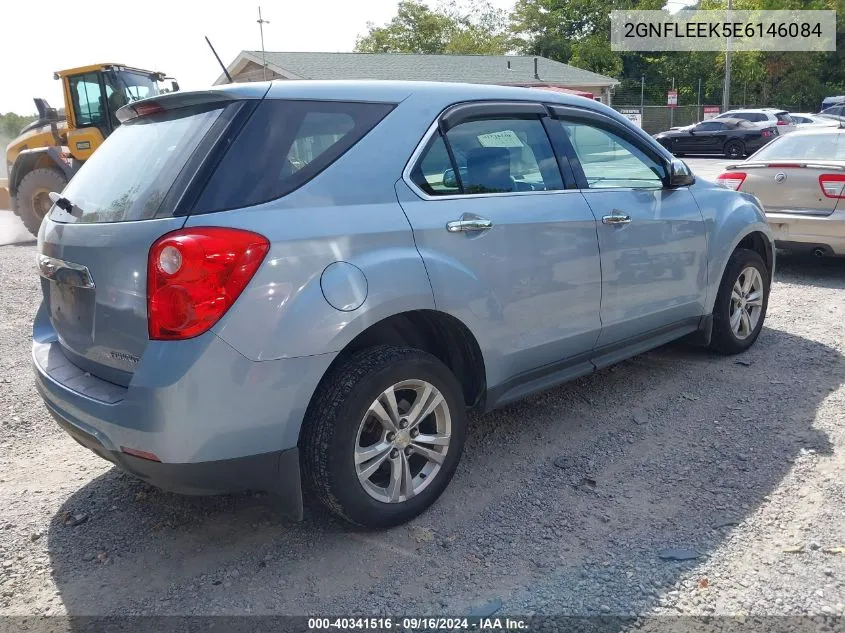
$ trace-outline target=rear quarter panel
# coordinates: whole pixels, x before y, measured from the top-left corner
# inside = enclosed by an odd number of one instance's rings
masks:
[[[726,266],[731,254],[745,237],[754,232],[759,232],[766,236],[772,251],[772,260],[774,264],[774,253],[773,234],[765,218],[765,214],[755,198],[751,195],[732,191],[715,184],[700,180],[690,189],[699,206],[706,224],[707,242],[708,275],[707,286],[706,308],[708,312],[712,311],[718,289]]]
[[[248,358],[260,361],[337,352],[366,328],[387,317],[404,311],[434,308],[434,300],[426,270],[414,242],[411,228],[398,202],[394,187],[410,154],[437,112],[422,118],[416,108],[402,106],[390,113],[374,130],[322,173],[293,193],[268,203],[237,210],[191,216],[185,226],[222,225],[255,231],[270,239],[271,248],[257,273],[235,304],[213,329],[224,340]],[[333,262],[348,262],[361,270],[367,281],[362,286],[350,278],[348,295],[364,294],[361,306],[346,311],[330,306],[321,287],[321,274]],[[334,279],[334,284],[343,286],[343,280]]]

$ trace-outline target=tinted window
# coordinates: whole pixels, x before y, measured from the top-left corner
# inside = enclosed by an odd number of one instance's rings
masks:
[[[117,129],[82,167],[65,189],[63,195],[82,211],[77,223],[114,222],[149,219],[156,216],[162,201],[192,154],[222,112],[221,108],[200,110],[192,108],[171,111],[128,121]],[[53,219],[61,221],[61,211],[53,213]]]
[[[461,193],[449,154],[442,136],[437,132],[429,142],[417,164],[411,174],[411,178],[420,189],[430,195],[448,195]]]
[[[198,213],[254,205],[283,196],[301,186],[331,164],[369,132],[394,106],[390,104],[339,102],[264,100],[257,108],[222,160],[196,205]]]
[[[586,177],[589,188],[593,189],[623,187],[628,188],[659,188],[663,186],[662,175],[664,171],[663,167],[640,149],[612,131],[586,124],[562,121],[561,124],[568,136]]]
[[[806,117],[794,115],[790,115],[794,123],[812,123],[812,119]]]
[[[791,117],[788,113],[778,113],[775,115],[778,121],[780,121],[784,122],[788,124],[792,124],[793,122],[792,118]]]
[[[723,123],[717,122],[702,122],[695,127],[696,131],[712,131],[723,130],[725,127]]]
[[[90,73],[76,76],[70,78],[70,90],[78,127],[95,126],[101,123],[104,119],[105,101],[101,93],[98,73]]]

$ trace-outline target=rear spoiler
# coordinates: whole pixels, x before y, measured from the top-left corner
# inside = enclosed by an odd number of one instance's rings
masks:
[[[725,165],[725,170],[730,170],[762,168],[818,168],[839,171],[845,171],[845,166],[840,163],[812,162],[776,161],[772,162],[747,162]]]
[[[268,84],[231,84],[212,89],[200,91],[166,93],[132,102],[119,108],[115,114],[121,123],[143,116],[188,107],[199,106],[217,103],[223,104],[238,100],[253,99],[263,99],[269,89]]]

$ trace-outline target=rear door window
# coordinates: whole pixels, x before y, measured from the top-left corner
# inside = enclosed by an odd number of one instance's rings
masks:
[[[394,104],[349,102],[275,100],[265,100],[258,107],[221,161],[196,204],[196,214],[255,205],[283,196],[303,185],[329,166],[374,128],[393,108]]]
[[[63,196],[73,203],[81,215],[75,219],[76,223],[118,222],[150,219],[156,216],[166,195],[195,150],[222,112],[222,106],[201,108],[185,108],[133,119],[120,126],[86,162],[64,190]],[[51,218],[56,221],[73,221],[71,216],[54,207]]]
[[[446,133],[446,138],[458,169],[456,174],[443,138],[438,134],[432,139],[410,177],[419,188],[430,195],[465,195],[559,190],[564,188],[552,147],[541,121],[537,118],[496,117],[472,120],[460,123]]]

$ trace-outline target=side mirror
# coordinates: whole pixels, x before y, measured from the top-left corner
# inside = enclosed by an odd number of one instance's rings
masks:
[[[683,161],[676,159],[672,159],[668,166],[668,187],[675,188],[693,185],[696,179],[688,166]]]
[[[454,169],[448,169],[443,173],[442,183],[444,187],[457,188],[458,184]]]

